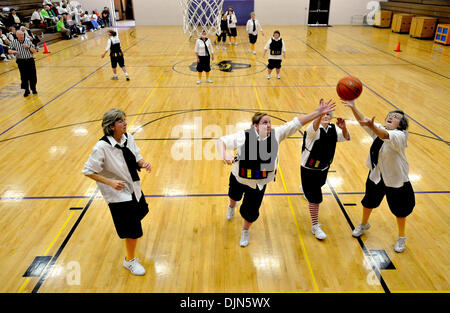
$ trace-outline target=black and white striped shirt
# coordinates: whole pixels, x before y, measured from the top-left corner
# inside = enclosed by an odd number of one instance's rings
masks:
[[[17,59],[26,59],[33,58],[33,53],[29,50],[31,49],[23,47],[24,44],[26,44],[30,47],[35,48],[33,44],[30,39],[25,38],[23,43],[16,39],[12,41],[10,46],[10,50],[14,50],[18,52],[18,54],[16,54]]]

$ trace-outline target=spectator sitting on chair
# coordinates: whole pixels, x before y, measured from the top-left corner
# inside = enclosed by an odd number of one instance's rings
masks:
[[[111,26],[110,15],[108,7],[104,7],[104,10],[102,12],[101,17],[102,15],[102,20],[104,21],[106,26],[109,27]]]
[[[33,13],[30,20],[33,25],[39,26],[44,23],[44,19],[41,14],[39,9],[37,8],[36,8]]]
[[[20,17],[17,14],[15,9],[12,9],[10,13],[10,15],[7,23],[9,26],[13,26],[17,28],[16,29],[23,25]]]
[[[16,39],[17,39],[16,32],[16,28],[14,26],[10,26],[9,29],[9,33],[7,33],[7,37],[9,40],[11,42]]]
[[[63,38],[66,39],[70,39],[72,38],[71,33],[71,31],[65,27],[64,21],[64,17],[62,16],[61,15],[57,24],[57,32],[59,32],[61,33]]]
[[[64,26],[65,28],[70,30],[72,38],[73,37],[78,37],[77,32],[77,30],[75,26],[73,21],[69,19],[69,15],[67,13],[63,15]]]
[[[38,44],[39,46],[40,41],[39,37],[30,30],[30,23],[25,23],[25,26],[23,26],[19,29],[23,32],[24,32],[26,38],[30,39],[35,46],[37,51],[39,51]]]
[[[7,37],[5,34],[4,35],[1,29],[0,30],[0,46],[2,46],[5,52],[6,58],[4,61],[7,62],[14,57],[12,55],[8,53],[9,47],[11,43],[11,42]]]

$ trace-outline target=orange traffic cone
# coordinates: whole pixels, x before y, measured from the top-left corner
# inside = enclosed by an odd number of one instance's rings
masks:
[[[400,42],[399,40],[397,47],[394,51],[397,52],[401,52],[400,47]]]
[[[44,54],[49,54],[50,53],[45,42],[43,43],[44,47]]]

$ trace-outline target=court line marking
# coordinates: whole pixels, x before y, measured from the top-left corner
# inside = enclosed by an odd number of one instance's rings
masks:
[[[202,86],[195,85],[189,86],[164,86],[160,87],[156,86],[132,86],[128,87],[124,86],[83,86],[73,88],[75,89],[148,89],[152,88],[167,89],[172,89],[177,88],[175,89],[188,88],[202,88]],[[266,85],[260,85],[256,88],[292,88],[301,87],[306,88],[331,87],[335,88],[335,85],[272,85],[274,86]],[[206,86],[203,86],[203,88],[253,88],[253,85],[228,85],[230,86],[224,85],[210,85]]]
[[[111,62],[108,61],[102,65],[92,72],[65,90],[60,94],[55,97],[43,105],[14,124],[2,132],[0,133],[0,137],[1,136],[11,129],[23,122],[25,120],[45,107],[50,104],[57,99],[68,92],[73,88],[94,74],[99,70]],[[143,41],[143,40],[147,38],[147,36],[145,37],[126,48],[124,51],[126,51],[136,45]]]
[[[361,238],[362,237],[358,237],[357,240],[359,244],[363,251],[364,256],[368,260],[371,265],[373,271],[385,293],[390,293],[389,288],[383,278],[380,270],[377,266],[377,263],[373,259],[372,255],[369,252],[367,248]],[[355,228],[342,203],[339,198],[339,197],[331,184],[327,178],[326,180],[327,184],[331,191],[335,199],[352,231],[355,229]]]
[[[288,202],[294,221],[294,223],[301,246],[306,263],[312,279],[313,286],[315,291],[319,291],[317,283],[309,258],[304,242],[295,212],[292,205],[291,200],[289,195],[287,195]],[[280,166],[278,162],[278,168],[285,193],[289,193],[288,192]],[[254,85],[254,90],[259,107],[262,112],[263,110],[259,96],[256,88]],[[254,79],[252,77],[252,84],[255,85]]]
[[[127,116],[144,115],[166,113],[176,112],[176,113],[164,116],[151,121],[147,122],[139,127],[138,130],[154,122],[162,119],[171,117],[177,115],[188,113],[207,111],[218,111],[223,110],[232,111],[255,112],[258,110],[250,109],[240,109],[226,108],[208,109],[195,109],[185,110],[181,109],[177,110],[157,111],[153,112],[147,112],[136,114],[130,114]],[[64,128],[76,126],[101,121],[100,119],[96,120],[93,120],[65,125],[24,134],[12,137],[6,139],[0,140],[0,143],[17,139],[37,134],[43,133],[49,131],[58,130]],[[441,141],[445,143],[449,143],[448,141],[430,136],[414,132],[408,132],[413,135],[416,135],[430,139]],[[177,138],[136,138],[135,138],[136,141],[153,140],[173,140]],[[299,114],[304,114],[306,113],[300,112],[277,110],[266,110],[266,112],[273,112]],[[269,115],[285,123],[286,121],[274,115]],[[302,137],[294,137],[292,136],[287,139],[302,139]],[[303,135],[303,131],[299,130],[299,134]],[[184,140],[186,139],[181,138],[177,139]]]
[[[77,220],[69,232],[61,245],[57,251],[55,255],[46,267],[38,282],[33,289],[31,293],[37,293],[41,286],[44,282],[48,274],[52,270],[53,266],[60,255],[81,221],[99,191],[98,186],[95,191],[92,195],[89,201],[79,216]],[[66,226],[68,222],[72,217],[76,211],[72,211],[66,221],[60,229],[57,235],[51,243],[47,249],[45,253],[47,253],[56,241],[62,231]],[[130,124],[130,128],[138,116],[140,112],[148,101],[153,93],[153,89],[152,91],[143,104],[140,109],[138,113]],[[20,294],[27,284],[28,284],[29,278],[23,283],[18,292]],[[87,189],[86,193],[88,193],[91,187],[95,183],[92,181]],[[82,197],[78,202],[76,206],[79,206],[83,199]],[[184,43],[184,42],[177,51],[177,56]],[[137,41],[135,44],[127,48],[125,51],[138,43]],[[162,79],[164,73],[163,72],[158,82]]]
[[[294,37],[296,38],[310,48],[329,62],[334,65],[345,73],[350,76],[351,74],[344,69],[339,65],[331,60],[316,49],[306,42],[300,38],[298,37]],[[432,131],[416,120],[410,115],[405,113],[406,116],[408,117],[417,124],[433,135],[440,140],[444,141],[450,147],[450,143],[445,141],[442,137],[436,134]],[[377,92],[367,85],[363,83],[363,87],[364,86],[373,93],[380,98],[393,107],[397,109],[401,109],[399,107],[395,105]]]
[[[59,230],[56,235],[53,239],[50,244],[45,251],[43,255],[44,256],[46,256],[49,251],[53,246],[56,241],[60,236],[62,232],[65,228],[75,213],[75,211],[71,211],[71,212]],[[26,287],[29,282],[30,278],[28,276],[17,292],[18,293],[22,293],[23,289]],[[79,206],[83,200],[84,198],[83,196],[78,202],[75,206]],[[92,181],[88,188],[89,191],[90,187],[93,185],[93,182]],[[45,268],[47,268],[51,262],[49,262],[46,266]]]
[[[88,196],[29,196],[25,197],[0,197],[0,200],[43,200],[50,199],[48,200],[56,199],[54,200],[67,199],[77,199],[81,198],[86,199],[91,198]],[[228,196],[228,194],[212,193],[208,193],[206,194],[161,194],[145,195],[146,198],[175,197],[213,197]],[[266,193],[265,196],[283,196],[287,195],[294,196],[301,196],[305,194],[299,192],[289,193],[284,193]],[[450,191],[414,191],[415,194],[449,194]],[[364,195],[366,192],[339,192],[339,194],[344,195]],[[332,192],[324,192],[323,195],[332,195]]]
[[[73,196],[36,196],[14,197],[0,197],[0,201],[23,200],[53,200],[76,199],[89,199],[91,196],[81,196],[75,195]],[[147,198],[167,198],[188,197],[223,197],[228,196],[228,194],[212,193],[208,193],[204,194],[148,194],[144,196]],[[265,196],[302,196],[305,194],[298,192],[288,193],[284,192],[282,193],[265,193]],[[450,191],[414,191],[415,194],[450,194]],[[339,192],[340,195],[364,195],[366,192]],[[324,192],[323,195],[334,195],[330,192]],[[98,200],[103,197],[97,196]]]

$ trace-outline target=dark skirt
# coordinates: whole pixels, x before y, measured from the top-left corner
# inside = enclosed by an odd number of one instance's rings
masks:
[[[122,239],[127,238],[135,239],[140,238],[143,234],[142,228],[141,221],[147,214],[149,212],[148,205],[143,194],[138,202],[133,192],[131,201],[120,202],[116,203],[110,203],[108,204],[118,236]]]
[[[199,56],[200,63],[199,61],[197,64],[197,72],[209,72],[211,71],[210,62],[210,56]]]

